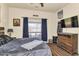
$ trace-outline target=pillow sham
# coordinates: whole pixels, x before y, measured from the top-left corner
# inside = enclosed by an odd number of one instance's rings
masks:
[[[12,38],[7,35],[0,35],[0,45],[6,44],[7,43],[12,40],[14,40]]]
[[[1,36],[0,38],[0,46],[6,43],[5,38],[4,40]]]
[[[13,40],[10,36],[6,35],[1,35],[0,38],[1,36],[4,40],[5,39],[6,42],[8,42],[12,40]]]

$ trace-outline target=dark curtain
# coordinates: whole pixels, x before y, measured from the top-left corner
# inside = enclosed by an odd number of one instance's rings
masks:
[[[23,38],[29,37],[28,30],[28,17],[23,17]]]
[[[41,27],[42,31],[42,39],[43,41],[47,41],[47,19],[42,19],[42,29]]]

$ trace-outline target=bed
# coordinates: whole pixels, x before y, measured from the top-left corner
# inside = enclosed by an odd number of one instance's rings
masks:
[[[23,38],[13,39],[10,37],[6,35],[4,35],[2,36],[0,36],[0,56],[52,56],[51,50],[50,49],[47,44],[43,42],[43,43],[34,48],[30,50],[25,49],[20,46],[26,43],[28,43],[34,40],[40,40],[37,38]],[[6,40],[5,36],[8,38]],[[42,41],[42,40],[41,39],[41,41]]]

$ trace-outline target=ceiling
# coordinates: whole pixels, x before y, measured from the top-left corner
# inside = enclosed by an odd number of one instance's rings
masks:
[[[7,3],[8,6],[11,7],[24,8],[30,9],[33,10],[45,11],[52,12],[56,11],[61,8],[62,8],[69,3],[44,3],[44,7],[41,7],[40,3]]]

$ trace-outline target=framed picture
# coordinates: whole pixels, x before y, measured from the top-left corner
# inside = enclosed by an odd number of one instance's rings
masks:
[[[62,19],[63,17],[63,10],[62,10],[57,13],[58,19]]]
[[[14,18],[13,21],[13,26],[20,26],[20,19],[18,18]]]
[[[0,35],[4,35],[5,34],[4,31],[4,27],[0,27]]]

